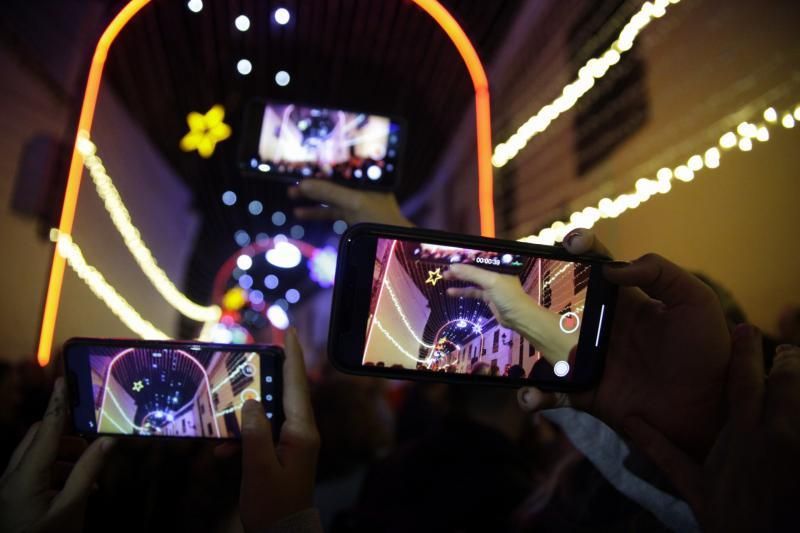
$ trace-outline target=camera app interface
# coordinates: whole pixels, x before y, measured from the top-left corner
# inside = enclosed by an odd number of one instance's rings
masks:
[[[386,117],[338,110],[308,107],[292,104],[285,105],[267,104],[264,109],[257,151],[249,161],[251,168],[258,171],[302,178],[332,179],[346,182],[391,183],[396,172],[400,126]]]
[[[88,375],[79,376],[82,399],[91,396],[91,403],[83,401],[76,413],[76,424],[86,431],[135,435],[222,438],[235,437],[240,434],[242,406],[247,399],[263,401],[270,417],[272,374],[269,368],[261,369],[259,352],[221,351],[207,349],[88,347]]]
[[[581,328],[591,265],[581,263],[391,239],[378,239],[374,270],[367,337],[361,365],[516,378],[570,379]],[[476,278],[488,285],[504,286],[504,300],[526,310],[526,317],[535,322],[533,342],[499,323],[500,311]]]

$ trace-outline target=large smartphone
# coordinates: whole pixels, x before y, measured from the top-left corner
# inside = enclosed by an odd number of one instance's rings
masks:
[[[281,347],[261,345],[231,345],[190,342],[72,338],[64,344],[65,374],[71,406],[72,422],[77,433],[86,436],[109,434],[155,437],[222,439],[236,439],[240,437],[242,405],[246,400],[253,399],[262,402],[267,417],[271,419],[274,436],[278,435],[283,420],[282,397],[282,368],[284,357]]]
[[[247,104],[243,124],[243,132],[239,152],[239,166],[246,175],[256,175],[288,182],[295,182],[307,178],[325,179],[349,186],[368,189],[390,191],[395,189],[399,182],[402,151],[404,146],[405,130],[404,122],[398,118],[362,112],[294,103],[255,100]]]
[[[601,266],[608,259],[570,255],[562,248],[431,231],[366,224],[353,226],[342,238],[338,257],[329,338],[329,355],[334,366],[344,372],[389,377],[515,386],[532,385],[548,390],[572,391],[589,388],[601,378],[618,289],[604,279]],[[495,273],[511,284],[519,284],[514,293],[531,301],[525,301],[531,321],[525,335],[502,326],[485,296],[469,288],[476,285],[460,279],[448,279],[444,274],[453,264],[466,264]],[[447,294],[452,287],[458,295]]]

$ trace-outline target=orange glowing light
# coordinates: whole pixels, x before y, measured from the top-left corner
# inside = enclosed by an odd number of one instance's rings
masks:
[[[465,63],[473,83],[475,94],[476,117],[479,211],[481,234],[490,237],[495,236],[494,204],[493,199],[493,171],[491,161],[492,148],[491,137],[490,97],[487,76],[476,50],[462,28],[450,13],[436,0],[412,0],[416,4],[433,18],[445,32],[454,44]]]
[[[437,0],[414,0],[412,1],[432,17],[452,41],[465,63],[473,83],[475,93],[479,207],[481,234],[485,236],[495,236],[494,221],[490,103],[488,81],[482,64],[473,45],[457,21]],[[130,0],[112,21],[103,33],[96,47],[91,64],[78,124],[58,230],[60,234],[70,235],[73,226],[83,169],[83,159],[77,149],[78,135],[82,132],[90,133],[94,115],[105,63],[109,49],[120,32],[127,24],[151,0]],[[55,248],[45,301],[36,360],[42,366],[48,365],[50,357],[65,268],[65,260]]]
[[[59,233],[69,235],[72,231],[83,169],[83,159],[77,149],[78,134],[83,131],[90,132],[93,120],[104,66],[108,51],[115,38],[135,14],[139,12],[151,0],[131,0],[112,21],[103,33],[94,52],[88,78],[74,144],[59,225]],[[42,366],[47,365],[50,359],[56,320],[63,282],[65,267],[65,260],[55,247],[45,302],[37,354],[37,361]]]

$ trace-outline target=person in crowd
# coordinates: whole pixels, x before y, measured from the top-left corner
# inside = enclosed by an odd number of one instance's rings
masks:
[[[489,497],[498,485],[508,489],[496,503],[497,516],[511,516],[510,501],[519,501],[534,488],[524,474],[527,458],[507,446],[518,437],[523,418],[512,410],[517,403],[528,412],[566,406],[551,416],[575,445],[614,486],[675,530],[691,530],[699,526],[707,531],[754,530],[789,531],[796,527],[798,510],[793,500],[800,491],[800,348],[780,345],[769,373],[764,370],[761,336],[751,325],[738,325],[731,336],[716,294],[698,278],[658,255],[648,254],[630,262],[612,262],[603,267],[605,278],[621,287],[604,374],[594,389],[577,393],[546,393],[531,387],[521,388],[515,398],[506,391],[491,391],[488,398],[472,390],[453,403],[459,410],[477,402],[465,420],[480,427],[463,432],[452,428],[420,448],[408,450],[405,459],[460,453],[471,435],[484,431],[484,443],[466,452],[475,465],[500,458],[503,468],[485,470],[488,477],[462,497]],[[270,423],[259,403],[251,400],[243,404],[242,443],[223,443],[215,450],[220,458],[241,454],[241,478],[238,512],[244,531],[322,531],[312,501],[319,442],[300,345],[293,329],[286,335],[283,402],[286,418],[277,443],[273,443]],[[82,531],[88,497],[116,443],[104,436],[90,444],[65,436],[67,402],[63,380],[57,380],[44,419],[32,427],[14,451],[0,482],[0,531]],[[356,191],[308,179],[290,194],[315,200],[329,206],[297,208],[299,218],[341,218],[350,223],[369,221],[409,225],[391,194]],[[525,325],[526,310],[514,289],[494,278],[470,279],[501,322]],[[628,455],[627,441],[659,467],[683,500],[676,500],[641,479],[635,480],[620,465]],[[589,230],[573,230],[562,243],[569,253],[611,255]],[[413,496],[434,515],[439,509],[460,509],[457,497],[440,503],[441,493],[426,494],[431,486],[420,483]],[[391,508],[391,514],[376,519],[390,528],[402,523],[404,508]],[[366,487],[364,504],[369,514],[388,502],[369,500],[380,493]],[[65,459],[76,461],[65,477],[54,467]],[[407,463],[401,460],[385,471],[402,475]],[[395,482],[379,473],[377,484]],[[682,516],[687,502],[694,515]]]
[[[613,433],[625,435],[642,449],[647,449],[647,442],[636,442],[641,433],[627,431],[630,421],[638,420],[659,433],[679,451],[696,461],[703,461],[709,454],[725,422],[725,395],[731,351],[731,340],[719,299],[709,287],[696,277],[658,255],[648,254],[632,262],[614,262],[603,267],[606,278],[621,286],[617,311],[604,373],[599,384],[590,391],[568,394],[546,393],[530,387],[520,389],[518,399],[523,409],[536,410],[570,406],[591,415],[581,419],[592,426],[603,425]],[[292,197],[312,199],[329,207],[297,208],[294,213],[300,218],[319,219],[334,216],[350,223],[375,222],[405,226],[411,225],[401,212],[393,194],[357,192],[330,184],[312,180],[303,182],[289,193]],[[611,255],[589,230],[577,229],[566,236],[562,244],[571,254]],[[504,320],[516,309],[508,304],[506,287],[492,285],[479,287],[494,304],[494,311],[507,310]],[[680,507],[674,501],[661,501],[653,506],[661,519]],[[606,477],[613,477],[609,464],[598,464]],[[563,422],[578,430],[586,428],[587,423]],[[678,522],[685,527],[694,525],[690,519]],[[612,437],[618,447],[623,448],[625,444]],[[617,477],[619,490],[625,484]]]
[[[242,436],[241,443],[223,443],[215,451],[221,458],[241,454],[241,479],[238,512],[244,532],[293,532],[316,533],[322,531],[312,500],[319,440],[319,436],[314,419],[302,351],[294,331],[290,330],[285,339],[286,362],[283,367],[285,385],[283,399],[285,418],[278,442],[273,444],[270,422],[259,403],[250,399],[243,405]],[[49,405],[41,422],[32,426],[14,452],[0,480],[0,532],[39,531],[79,532],[84,530],[87,501],[116,443],[112,437],[100,437],[89,445],[82,439],[64,435],[68,407],[64,381],[60,377],[55,383]],[[67,476],[58,476],[66,459],[74,463]]]

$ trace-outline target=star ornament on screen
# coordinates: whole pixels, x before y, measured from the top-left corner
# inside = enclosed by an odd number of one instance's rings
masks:
[[[142,390],[144,386],[141,380],[139,380],[134,382],[132,387],[133,391],[138,392]]]
[[[432,286],[436,286],[437,282],[444,278],[443,277],[441,272],[441,268],[436,268],[438,269],[431,271],[430,269],[428,272],[428,279],[424,282],[427,284],[431,284]]]

